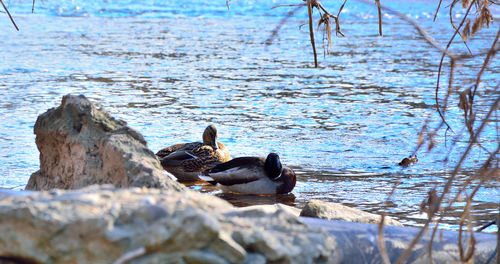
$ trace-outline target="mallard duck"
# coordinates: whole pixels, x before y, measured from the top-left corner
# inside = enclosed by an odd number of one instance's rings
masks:
[[[218,135],[216,127],[214,125],[210,125],[204,130],[203,137],[203,142],[182,143],[170,146],[159,151],[156,154],[161,162],[163,168],[174,175],[179,181],[193,181],[198,179],[198,175],[218,164],[230,160],[230,155],[225,146],[221,143],[216,141]]]
[[[212,168],[205,171],[203,176],[200,176],[201,179],[206,180],[214,184],[220,184],[222,191],[237,192],[247,194],[283,194],[291,192],[296,183],[296,175],[289,167],[282,166],[278,154],[274,153],[270,153],[265,159],[260,157],[242,157],[236,158],[224,163],[219,164]]]
[[[405,168],[417,163],[418,161],[418,159],[416,155],[411,155],[407,158],[404,158],[400,163],[399,161],[398,165],[401,166]]]

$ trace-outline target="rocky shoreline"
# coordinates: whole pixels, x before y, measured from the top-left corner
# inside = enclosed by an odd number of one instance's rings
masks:
[[[60,105],[40,115],[35,125],[36,143],[40,153],[40,170],[31,175],[25,191],[0,190],[0,262],[21,263],[340,263],[349,262],[361,252],[368,262],[381,263],[376,234],[367,233],[346,238],[345,234],[335,233],[331,227],[332,220],[368,223],[380,223],[381,216],[340,205],[315,200],[309,201],[302,210],[280,204],[238,208],[215,196],[201,194],[188,189],[174,180],[163,169],[141,134],[126,125],[125,121],[114,119],[101,107],[82,96],[65,95]],[[455,246],[445,248],[446,254],[434,254],[435,261],[460,260]],[[409,243],[389,238],[385,242],[394,249],[391,256],[398,253]],[[489,242],[483,245],[484,250],[476,250],[477,258],[486,258],[491,247]],[[403,226],[398,221],[385,217],[385,225]],[[324,218],[319,224],[304,217]],[[352,243],[360,246],[352,252]],[[418,257],[413,257],[414,262],[423,261]]]

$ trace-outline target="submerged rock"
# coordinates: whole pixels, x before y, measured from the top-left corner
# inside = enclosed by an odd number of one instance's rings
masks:
[[[309,201],[301,211],[300,216],[303,216],[319,218],[331,220],[339,220],[351,222],[368,223],[380,223],[381,219],[381,215],[373,214],[339,204],[322,201],[313,199]],[[403,226],[401,223],[387,216],[386,216],[384,221],[386,225]]]
[[[296,216],[281,207],[271,210],[256,208],[239,209],[216,197],[204,195],[192,191],[180,192],[163,189],[132,188],[126,189],[116,189],[109,185],[93,186],[71,191],[55,190],[48,192],[18,192],[18,196],[11,192],[0,193],[0,256],[33,260],[40,263],[327,263],[334,254],[335,243],[326,231],[306,225]]]
[[[34,129],[36,136],[36,143],[40,153],[40,170],[32,174],[26,186],[27,190],[47,190],[55,188],[68,189],[75,189],[94,184],[112,184],[118,187],[143,186],[182,190],[182,186],[173,180],[163,171],[159,162],[153,152],[148,149],[147,144],[143,136],[133,129],[127,126],[125,121],[112,118],[100,105],[91,103],[84,95],[77,96],[65,95],[59,107],[50,109],[38,117]]]

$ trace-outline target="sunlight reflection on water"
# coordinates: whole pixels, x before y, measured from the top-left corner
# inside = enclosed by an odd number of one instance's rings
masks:
[[[57,104],[66,93],[82,94],[102,104],[114,116],[124,120],[144,135],[153,151],[174,143],[200,140],[203,129],[210,123],[216,124],[220,132],[220,141],[227,145],[233,156],[254,155],[264,156],[271,151],[279,152],[283,162],[297,171],[299,180],[292,196],[262,197],[223,194],[212,186],[196,185],[191,188],[204,193],[212,193],[240,206],[244,205],[281,202],[299,207],[312,198],[342,203],[375,213],[386,212],[407,224],[418,225],[423,219],[418,209],[428,190],[446,179],[465,144],[459,145],[448,164],[441,162],[446,149],[439,147],[432,152],[420,151],[418,164],[402,171],[396,164],[414,150],[418,139],[417,133],[428,118],[437,118],[434,108],[434,90],[439,54],[428,47],[408,25],[388,16],[383,39],[376,36],[377,20],[369,6],[349,5],[343,15],[343,28],[346,38],[334,39],[333,55],[320,58],[320,69],[314,69],[306,31],[297,29],[303,22],[301,12],[284,26],[278,39],[270,46],[262,45],[287,10],[270,8],[274,3],[258,4],[248,1],[237,1],[230,10],[212,1],[183,1],[181,8],[168,1],[157,5],[157,1],[133,1],[125,8],[95,1],[43,1],[33,16],[25,12],[26,4],[14,0],[12,13],[25,14],[15,18],[22,27],[20,32],[0,31],[0,42],[5,49],[1,55],[0,74],[0,113],[3,117],[0,127],[0,187],[22,189],[33,171],[38,169],[38,155],[32,130],[38,115]],[[481,189],[474,202],[477,223],[485,223],[495,215],[494,205],[500,203],[499,183],[494,182]],[[418,21],[444,44],[449,36],[439,36],[439,32],[449,32],[449,24],[433,24],[418,3],[411,13],[421,14]],[[473,50],[485,50],[487,41],[496,31],[486,29],[469,44]],[[487,87],[498,82],[499,64],[495,60],[484,78]],[[460,126],[461,113],[450,108],[449,116],[452,127]],[[473,77],[480,61],[464,65],[463,73]],[[492,145],[496,144],[496,131],[490,126],[484,134]],[[468,159],[463,176],[472,175],[477,164]],[[388,204],[383,204],[397,181],[401,184]],[[456,218],[447,219],[446,227],[455,228]],[[489,89],[480,100],[486,100],[496,92]],[[476,149],[471,156],[479,159],[485,155]],[[454,207],[457,214],[462,208]]]

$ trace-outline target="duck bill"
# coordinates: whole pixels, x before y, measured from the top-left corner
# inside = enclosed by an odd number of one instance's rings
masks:
[[[213,139],[212,143],[212,147],[213,145],[215,149],[218,149],[219,148],[217,143],[216,139]]]

